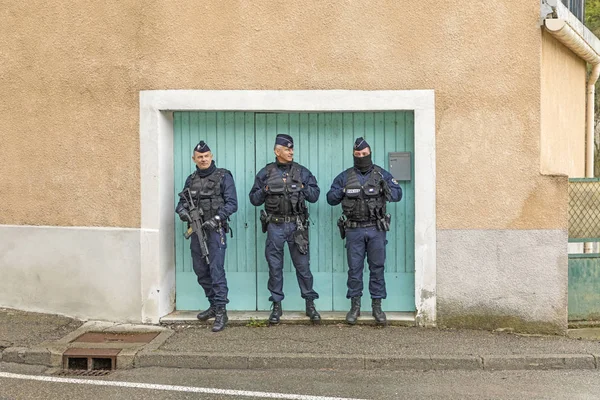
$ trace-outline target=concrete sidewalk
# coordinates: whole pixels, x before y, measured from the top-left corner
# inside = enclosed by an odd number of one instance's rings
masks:
[[[333,324],[317,326],[301,325],[260,326],[256,323],[245,326],[231,326],[219,333],[212,333],[208,324],[176,324],[167,326],[133,325],[78,321],[63,317],[0,309],[0,341],[1,361],[45,365],[59,368],[62,352],[75,345],[71,341],[86,332],[156,332],[158,336],[149,343],[125,346],[122,360],[117,363],[117,368],[159,367],[222,369],[262,369],[273,368],[417,370],[462,369],[508,370],[523,369],[598,369],[600,361],[600,329],[590,328],[570,331],[570,337],[522,335],[503,332],[434,329],[394,326],[383,328],[365,325],[351,327],[343,324]],[[93,346],[115,347],[113,342]]]

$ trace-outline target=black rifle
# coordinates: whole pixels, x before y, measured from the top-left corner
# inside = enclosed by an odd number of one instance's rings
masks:
[[[201,256],[205,258],[206,264],[209,264],[209,252],[207,244],[207,237],[202,227],[204,222],[203,215],[203,210],[195,205],[191,194],[189,188],[179,194],[179,196],[187,203],[189,212],[191,219],[188,224],[188,229],[185,234],[185,239],[189,239],[193,233],[196,233],[199,241]]]

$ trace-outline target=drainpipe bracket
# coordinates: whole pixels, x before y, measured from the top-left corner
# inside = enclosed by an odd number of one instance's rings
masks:
[[[557,4],[557,0],[540,0],[540,14],[539,25],[542,26],[544,25],[544,20],[550,18],[559,18],[556,10]]]

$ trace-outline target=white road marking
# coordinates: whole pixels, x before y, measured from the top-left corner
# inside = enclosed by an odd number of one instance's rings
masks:
[[[114,381],[106,381],[83,379],[62,378],[56,377],[28,375],[0,372],[0,378],[28,380],[57,383],[63,383],[118,387],[182,392],[212,394],[218,394],[232,396],[239,396],[254,397],[276,399],[303,400],[362,400],[360,399],[321,396],[317,396],[262,392],[234,390],[181,386]]]

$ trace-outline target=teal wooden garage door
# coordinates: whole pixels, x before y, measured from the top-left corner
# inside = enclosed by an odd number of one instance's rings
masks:
[[[355,137],[364,136],[372,147],[374,162],[389,169],[388,152],[414,151],[413,112],[351,113],[256,113],[234,112],[175,112],[174,119],[175,194],[180,191],[187,176],[195,169],[190,156],[193,147],[200,140],[206,140],[213,152],[217,165],[232,171],[237,187],[239,210],[232,218],[234,238],[229,241],[225,264],[229,286],[230,310],[269,310],[267,285],[268,269],[264,255],[266,235],[262,233],[258,219],[258,209],[249,204],[248,195],[257,171],[274,160],[273,145],[277,133],[288,133],[295,138],[295,160],[310,169],[316,177],[321,190],[320,201],[309,206],[311,224],[310,228],[311,268],[315,277],[315,288],[320,296],[316,303],[319,310],[343,311],[348,309],[349,301],[345,298],[347,271],[345,247],[335,224],[341,213],[341,206],[331,207],[326,203],[326,194],[335,176],[352,165],[352,147]],[[385,311],[414,311],[414,181],[400,182],[404,193],[402,201],[391,205],[388,210],[392,215],[393,226],[388,235],[386,278],[388,297],[384,302]],[[206,307],[207,303],[193,273],[188,241],[183,239],[184,225],[176,218],[175,246],[176,250],[176,305],[178,310],[196,310]],[[284,266],[284,310],[304,309],[289,253],[286,248]],[[365,267],[365,297],[368,298],[368,267]],[[363,308],[370,309],[370,301],[363,301]]]

